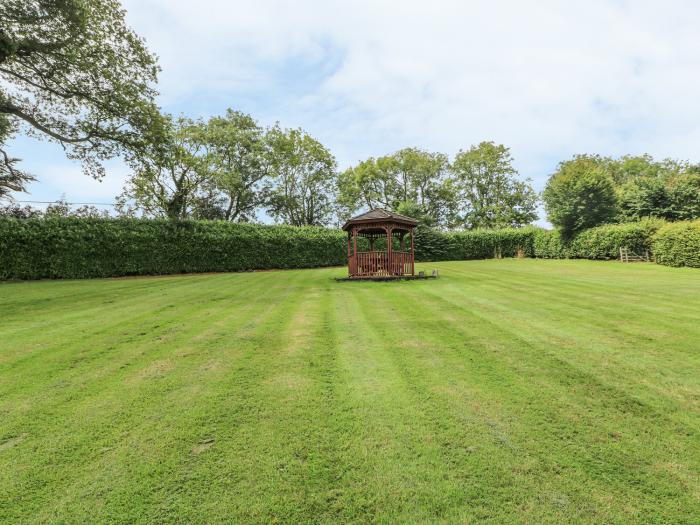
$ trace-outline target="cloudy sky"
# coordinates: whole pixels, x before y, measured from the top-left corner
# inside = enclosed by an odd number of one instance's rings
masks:
[[[644,153],[700,162],[700,1],[480,1],[400,0],[336,1],[124,0],[129,22],[161,59],[160,104],[166,111],[195,117],[221,114],[229,107],[250,113],[263,123],[303,128],[332,149],[342,169],[369,156],[383,155],[409,145],[450,154],[486,139],[510,146],[518,170],[540,190],[559,160],[584,152],[612,155]],[[23,199],[53,200],[64,194],[70,202],[113,202],[127,172],[121,162],[110,162],[107,179],[99,184],[80,174],[80,167],[64,159],[58,146],[19,138],[11,149],[39,179]]]

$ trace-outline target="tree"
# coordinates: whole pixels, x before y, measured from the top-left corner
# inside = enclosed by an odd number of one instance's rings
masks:
[[[398,212],[399,207],[412,210],[415,215],[421,216],[423,221],[432,225],[448,226],[450,211],[453,206],[453,194],[447,177],[448,157],[440,153],[431,153],[415,148],[405,148],[393,154],[375,159],[371,158],[344,172],[339,179],[339,203],[343,217],[350,216],[362,208],[373,209],[379,207]]]
[[[622,221],[634,221],[646,217],[653,217],[668,218],[673,212],[673,204],[668,190],[664,180],[656,176],[642,176],[630,180],[618,188],[618,199],[620,212],[619,217]]]
[[[465,228],[491,228],[526,225],[537,219],[536,210],[537,196],[532,188],[529,180],[522,181],[517,179],[518,173],[512,165],[512,157],[508,148],[502,145],[497,145],[492,142],[483,142],[465,151],[460,150],[451,166],[451,170],[459,193],[459,220]]]
[[[330,152],[319,142],[300,129],[283,130],[276,126],[267,133],[270,150],[270,172],[274,181],[268,201],[268,212],[276,219],[295,226],[316,225],[326,225],[330,223],[334,211],[336,178],[336,161]]]
[[[151,139],[151,134],[160,132],[159,113],[153,102],[155,92],[153,88],[158,70],[155,57],[149,53],[143,41],[124,24],[124,11],[116,0],[3,0],[0,4],[0,157],[0,172],[5,188],[23,189],[28,176],[15,169],[15,161],[4,150],[4,145],[11,134],[19,130],[60,143],[69,158],[81,161],[85,172],[99,179],[104,173],[101,161],[119,154],[140,151]]]
[[[225,117],[213,117],[204,125],[200,126],[200,141],[205,145],[207,152],[207,168],[211,173],[205,184],[205,195],[199,199],[195,215],[202,218],[221,219],[231,221],[248,221],[256,218],[256,211],[265,204],[270,188],[270,157],[269,144],[264,131],[251,116],[229,109]]]
[[[617,189],[620,211],[620,221],[638,220],[647,217],[659,217],[670,221],[681,220],[690,220],[700,217],[700,174],[695,167],[686,162],[668,159],[656,163],[650,155],[644,155],[637,157],[623,157],[616,161],[608,162],[617,181],[621,181]],[[631,164],[636,169],[628,169]]]
[[[570,236],[584,229],[614,221],[617,214],[617,204],[613,179],[597,157],[577,156],[572,160],[561,162],[557,171],[549,179],[542,195],[549,220],[562,231],[565,236]]]
[[[206,145],[202,131],[202,124],[183,117],[175,120],[168,116],[164,140],[152,144],[138,157],[132,158],[130,162],[132,172],[122,193],[117,200],[117,210],[120,214],[131,215],[136,211],[141,211],[148,215],[166,217],[176,221],[188,218],[197,204],[205,183],[210,176],[206,154]]]
[[[13,129],[11,121],[4,115],[0,115],[0,201],[9,198],[10,192],[17,192],[26,191],[26,185],[35,179],[29,174],[17,168],[16,166],[20,159],[10,157],[1,146],[11,137]]]
[[[671,204],[672,213],[671,220],[692,220],[700,218],[700,167],[691,167],[687,172],[669,181],[668,188]]]

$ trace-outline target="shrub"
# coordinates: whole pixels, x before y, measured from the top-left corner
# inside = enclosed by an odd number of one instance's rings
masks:
[[[553,230],[535,229],[533,236],[533,257],[539,258],[556,259],[570,258],[570,250],[566,242],[557,230]]]
[[[694,267],[700,267],[700,219],[692,222],[684,222],[670,223],[659,229],[654,238],[653,243],[653,249],[657,263],[677,267],[683,266]]]
[[[531,227],[523,228],[510,228],[489,230],[483,229],[454,232],[443,232],[428,228],[418,227],[416,231],[416,260],[424,261],[486,259],[496,257],[516,257],[520,251],[524,256],[533,257],[533,236],[536,229]]]
[[[77,278],[221,271],[237,271],[278,268],[300,268],[339,265],[346,264],[346,236],[342,231],[313,227],[271,226],[229,223],[221,221],[187,221],[176,223],[164,220],[76,218],[63,217],[42,219],[0,219],[0,279]]]
[[[633,252],[641,255],[648,251],[652,251],[653,236],[665,222],[658,219],[646,219],[638,222],[604,225],[586,230],[578,234],[572,241],[570,245],[570,253],[572,257],[591,259],[618,259],[621,247],[627,247]]]

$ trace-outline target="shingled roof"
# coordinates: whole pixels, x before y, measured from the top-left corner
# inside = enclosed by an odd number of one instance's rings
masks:
[[[350,219],[343,225],[343,230],[347,230],[351,225],[362,224],[370,222],[393,222],[413,226],[417,225],[418,221],[407,216],[392,212],[379,208],[374,209]]]

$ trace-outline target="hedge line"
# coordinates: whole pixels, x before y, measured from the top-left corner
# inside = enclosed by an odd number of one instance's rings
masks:
[[[537,230],[533,241],[533,253],[536,258],[578,258],[604,260],[618,259],[620,247],[627,247],[632,251],[639,254],[653,251],[653,240],[656,233],[665,223],[661,220],[650,219],[632,223],[605,225],[585,230],[572,239],[566,241],[557,231]]]
[[[684,222],[670,223],[662,227],[655,236],[653,244],[653,249],[655,254],[656,262],[662,264],[672,266],[686,266],[700,268],[700,219],[692,222]]]
[[[533,257],[533,236],[537,229],[532,227],[524,228],[514,228],[487,230],[475,230],[455,232],[443,232],[428,228],[419,227],[416,231],[415,250],[416,260],[423,261],[460,260],[483,259],[498,257],[515,257],[520,253],[528,257]]]
[[[165,220],[68,218],[28,219],[0,218],[0,279],[77,278],[252,270],[280,268],[303,268],[346,265],[346,235],[343,231],[324,228],[236,224],[219,221],[189,221],[175,223]],[[445,232],[419,227],[416,232],[416,261],[466,260],[506,257],[617,259],[620,246],[626,246],[635,252],[653,251],[659,264],[700,267],[700,222],[667,224],[657,220],[647,220],[634,223],[602,226],[588,230],[567,242],[556,232],[533,227],[453,232]]]
[[[235,224],[219,221],[190,221],[175,223],[165,220],[63,218],[37,219],[18,219],[2,218],[0,222],[0,279],[76,278],[249,270],[258,269],[319,267],[346,264],[345,236],[342,232],[323,228]]]

